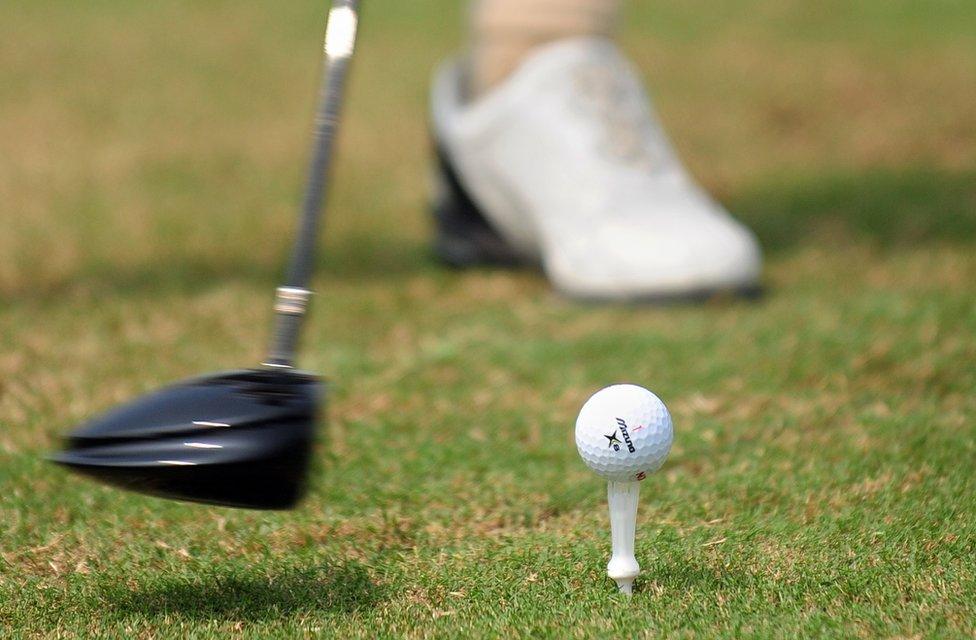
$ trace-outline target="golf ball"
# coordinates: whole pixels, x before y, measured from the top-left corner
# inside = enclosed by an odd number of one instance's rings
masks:
[[[642,387],[630,384],[619,384],[604,388],[592,396],[581,409],[575,428],[575,439],[579,453],[585,463],[599,475],[613,481],[639,481],[662,466],[670,451],[673,439],[672,419],[664,403],[653,393]]]

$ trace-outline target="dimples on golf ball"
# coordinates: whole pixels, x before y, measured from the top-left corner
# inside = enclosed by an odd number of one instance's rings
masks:
[[[579,454],[587,465],[599,475],[614,481],[640,480],[662,466],[670,451],[673,439],[672,419],[664,403],[653,393],[639,386],[628,384],[608,386],[597,392],[583,405],[576,423],[575,438]]]

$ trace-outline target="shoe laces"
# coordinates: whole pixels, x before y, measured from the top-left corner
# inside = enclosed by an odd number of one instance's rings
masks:
[[[621,67],[616,61],[609,60],[604,62],[588,62],[580,65],[575,71],[575,80],[581,100],[574,100],[574,108],[583,111],[589,119],[599,122],[602,130],[598,144],[598,151],[606,157],[626,165],[651,171],[663,169],[666,163],[666,143],[655,144],[654,139],[662,135],[647,111],[646,96],[637,81],[627,69]]]

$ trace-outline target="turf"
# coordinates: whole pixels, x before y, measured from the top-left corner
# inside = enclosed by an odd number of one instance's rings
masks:
[[[976,394],[976,12],[970,2],[732,0],[632,2],[623,41],[653,85],[663,118],[697,176],[760,234],[768,256],[767,295],[759,301],[656,308],[579,305],[553,295],[539,273],[499,271],[448,272],[433,262],[427,249],[425,95],[428,70],[459,43],[461,8],[450,0],[368,3],[317,289],[302,365],[331,379],[331,405],[310,497],[298,512],[275,514],[188,506],[116,492],[70,477],[41,459],[66,429],[103,408],[183,376],[258,362],[267,336],[268,308],[298,204],[316,77],[324,3],[9,0],[0,29],[0,637],[513,637],[972,637],[976,632]],[[603,488],[576,458],[571,435],[575,413],[591,391],[620,379],[647,384],[667,401],[675,417],[677,442],[665,470],[644,482],[637,552],[644,568],[631,601],[615,594],[603,574],[608,548]]]

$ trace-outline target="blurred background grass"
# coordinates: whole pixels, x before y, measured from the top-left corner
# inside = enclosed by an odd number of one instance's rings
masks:
[[[39,460],[64,430],[100,409],[185,375],[259,361],[267,335],[268,305],[292,231],[304,170],[326,6],[320,3],[9,0],[0,9],[0,624],[11,635],[206,637],[238,633],[274,635],[598,635],[652,632],[709,635],[972,636],[976,505],[969,472],[976,449],[976,308],[976,5],[963,1],[659,1],[630,4],[622,44],[642,67],[679,149],[701,181],[759,233],[769,256],[770,295],[760,303],[660,309],[579,306],[554,297],[538,273],[444,272],[428,257],[426,91],[430,68],[461,43],[462,7],[451,0],[367,3],[330,212],[303,364],[333,379],[331,418],[311,499],[295,514],[256,514],[178,505],[122,494],[70,478]],[[600,385],[626,378],[654,387],[673,409],[679,436],[667,471],[645,482],[639,550],[646,572],[631,610],[612,610],[601,570],[607,549],[599,483],[577,461],[570,434],[577,407]]]
[[[323,5],[304,1],[273,8],[254,2],[172,2],[130,6],[122,3],[16,2],[6,4],[0,55],[4,61],[0,100],[0,213],[6,232],[0,240],[0,291],[15,295],[96,280],[104,273],[131,278],[183,269],[188,277],[210,273],[276,273],[299,193],[315,86]],[[675,141],[698,176],[759,230],[771,250],[824,224],[887,241],[973,236],[972,193],[976,143],[976,65],[971,2],[824,2],[813,8],[799,2],[737,2],[719,3],[631,3],[624,43],[648,75]],[[334,213],[330,218],[327,245],[352,270],[385,252],[410,253],[415,263],[428,233],[423,204],[427,165],[426,90],[430,68],[461,41],[460,2],[421,0],[402,6],[366,5],[364,40],[346,120]]]

